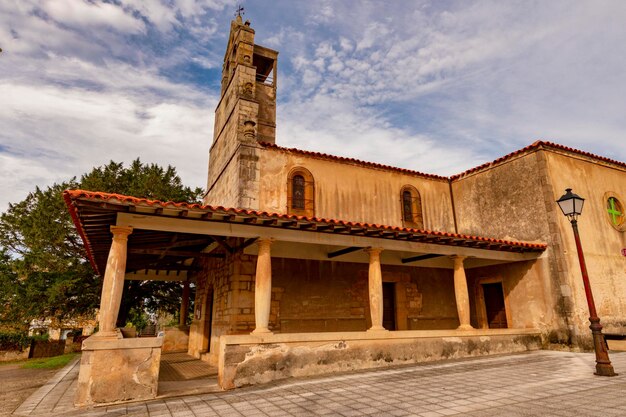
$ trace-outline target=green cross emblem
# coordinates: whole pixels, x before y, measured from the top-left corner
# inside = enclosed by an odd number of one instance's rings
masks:
[[[616,200],[613,196],[608,199],[609,206],[607,210],[607,211],[611,217],[612,221],[615,226],[619,225],[621,216],[623,216],[623,213],[619,211],[616,207]]]

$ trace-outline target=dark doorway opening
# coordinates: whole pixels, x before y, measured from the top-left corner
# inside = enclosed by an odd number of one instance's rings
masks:
[[[496,283],[482,284],[485,303],[486,315],[487,323],[489,328],[508,328],[507,322],[506,313],[502,283]]]
[[[395,311],[395,283],[389,282],[383,282],[383,327],[387,330],[396,330]]]
[[[204,332],[205,338],[203,341],[203,351],[208,352],[210,351],[211,340],[212,320],[213,302],[214,294],[212,290],[207,292],[206,303],[205,315],[204,326]]]

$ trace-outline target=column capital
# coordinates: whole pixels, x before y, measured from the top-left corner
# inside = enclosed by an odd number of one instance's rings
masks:
[[[383,250],[383,248],[377,247],[368,247],[364,249],[365,252],[371,255],[379,255]]]
[[[133,228],[130,226],[116,226],[112,225],[114,226],[110,226],[110,230],[113,235],[114,238],[126,238],[133,232]]]
[[[459,264],[459,262],[462,266],[463,261],[468,258],[466,257],[468,256],[458,255],[453,255],[449,257],[456,263],[454,264]]]
[[[256,242],[259,246],[264,245],[271,245],[274,241],[274,239],[273,238],[263,237],[259,237]]]
[[[259,257],[262,253],[266,253],[269,254],[271,245],[273,243],[274,239],[268,238],[258,238],[256,242],[258,246],[258,253]]]

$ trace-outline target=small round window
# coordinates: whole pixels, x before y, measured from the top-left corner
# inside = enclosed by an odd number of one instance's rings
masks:
[[[613,196],[609,196],[606,200],[606,210],[609,217],[610,222],[613,227],[621,231],[624,224],[625,219],[624,206],[617,198]]]

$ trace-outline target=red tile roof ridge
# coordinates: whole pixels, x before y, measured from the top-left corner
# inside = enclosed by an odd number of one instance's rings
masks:
[[[272,143],[264,142],[259,142],[260,145],[266,148],[275,149],[283,151],[295,153],[322,159],[353,163],[361,166],[386,170],[400,172],[407,174],[442,180],[447,180],[449,177],[433,174],[425,173],[409,169],[391,166],[374,162],[365,161],[354,158],[340,156],[324,153],[293,148],[283,147]]]
[[[434,231],[361,222],[354,222],[336,219],[330,219],[314,217],[299,216],[281,213],[273,213],[265,211],[258,211],[249,209],[231,208],[220,206],[203,205],[195,203],[175,202],[166,202],[112,193],[76,189],[74,190],[65,190],[63,194],[73,219],[84,242],[88,243],[76,212],[76,208],[72,201],[80,198],[108,200],[114,200],[134,204],[145,204],[151,206],[157,205],[165,208],[173,206],[177,208],[207,210],[227,213],[244,214],[261,217],[261,216],[291,220],[301,220],[318,223],[325,223],[350,227],[371,228],[391,231],[415,233],[438,236],[443,236],[471,240],[499,243],[508,245],[542,249],[548,248],[546,243],[518,242],[486,237],[474,236],[449,232]]]
[[[621,161],[616,160],[605,157],[585,151],[548,141],[541,140],[537,140],[530,145],[507,154],[494,160],[469,169],[461,173],[450,176],[450,180],[453,181],[461,178],[469,174],[491,167],[508,160],[516,156],[520,155],[543,148],[550,148],[577,154],[596,159],[608,163],[624,167],[626,167],[626,163]]]
[[[542,148],[551,148],[581,155],[626,168],[626,162],[616,160],[549,141],[541,140],[536,140],[532,144],[500,157],[490,162],[487,162],[457,174],[452,175],[448,177],[432,174],[424,173],[408,169],[351,158],[312,151],[283,147],[267,142],[259,142],[260,145],[266,148],[276,149],[284,151],[326,159],[353,163],[369,167],[406,173],[407,174],[420,176],[428,178],[453,181],[461,178],[467,175],[490,167],[506,161],[516,156]]]

